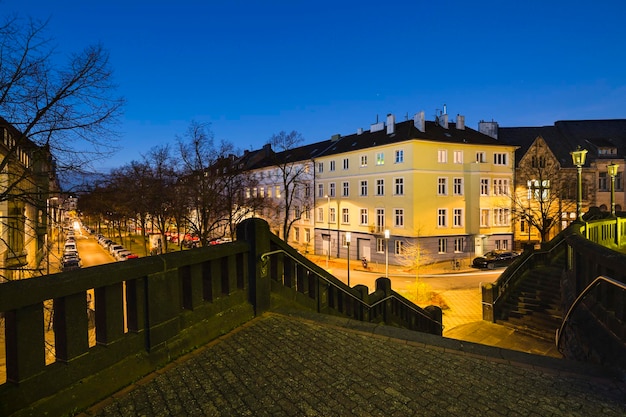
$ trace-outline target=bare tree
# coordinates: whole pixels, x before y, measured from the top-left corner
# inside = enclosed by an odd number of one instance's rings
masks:
[[[182,172],[178,187],[181,197],[181,204],[185,206],[187,210],[185,222],[189,230],[200,239],[202,245],[206,245],[213,238],[219,237],[227,227],[231,214],[231,206],[225,199],[226,192],[223,182],[223,173],[226,167],[223,163],[233,151],[232,144],[223,141],[216,146],[208,124],[192,122],[184,136],[178,138],[179,153],[182,164]]]
[[[15,153],[27,140],[39,146],[47,146],[56,162],[57,172],[82,171],[94,161],[107,157],[114,151],[115,134],[110,128],[116,122],[124,103],[123,99],[114,95],[116,87],[113,81],[113,73],[110,67],[108,54],[101,45],[87,46],[84,50],[68,56],[66,64],[58,64],[55,48],[51,40],[45,37],[46,23],[10,17],[0,27],[0,115],[21,133],[9,149],[9,155]],[[6,158],[0,162],[0,170],[7,164]]]
[[[174,170],[169,145],[160,146],[154,147],[144,156],[144,160],[148,176],[145,180],[149,185],[147,190],[147,201],[146,210],[150,215],[156,228],[164,237],[174,223],[174,208],[177,204],[176,202],[175,187],[177,180],[177,176]],[[164,239],[163,243],[165,252],[167,252],[168,239]]]
[[[124,101],[116,96],[107,54],[100,45],[86,47],[83,51],[68,56],[66,62],[62,64],[50,39],[45,36],[46,22],[23,20],[15,16],[0,21],[0,172],[2,176],[0,187],[0,203],[8,214],[2,221],[4,232],[0,237],[1,250],[9,254],[2,269],[24,271],[38,266],[47,238],[47,210],[51,197],[59,192],[58,179],[72,172],[84,172],[90,163],[108,155],[113,151],[114,133],[110,128],[119,115]]]
[[[244,219],[252,216],[266,208],[268,204],[268,200],[258,195],[246,195],[246,190],[252,190],[258,188],[259,182],[251,172],[246,167],[244,158],[231,155],[227,159],[217,163],[216,166],[221,168],[221,174],[218,180],[221,184],[223,192],[223,202],[225,209],[224,213],[226,217],[224,234],[232,238],[235,234],[236,225]]]
[[[562,213],[575,210],[575,189],[576,179],[571,170],[562,169],[557,159],[548,148],[543,139],[539,137],[524,156],[516,169],[516,177],[515,190],[511,195],[513,215],[517,220],[524,221],[527,227],[536,229],[541,242],[549,241],[561,221]]]
[[[288,240],[293,224],[300,219],[301,213],[310,208],[312,199],[310,185],[312,175],[310,167],[310,161],[305,153],[300,154],[296,151],[298,147],[304,140],[301,134],[295,131],[288,132],[282,131],[271,137],[269,142],[275,151],[272,157],[274,166],[278,168],[278,175],[277,182],[280,183],[282,195],[277,200],[277,209],[276,213],[282,224],[281,228],[284,240]]]

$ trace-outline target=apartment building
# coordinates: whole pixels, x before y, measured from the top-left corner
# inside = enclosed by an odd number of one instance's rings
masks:
[[[58,187],[52,158],[48,149],[37,145],[27,139],[16,129],[4,119],[0,117],[0,158],[3,164],[3,168],[0,174],[0,189],[3,197],[0,201],[0,283],[39,275],[45,271],[43,264],[48,253],[46,249],[51,232],[51,211],[55,212],[54,219],[58,221],[56,213],[58,205]]]
[[[371,125],[368,131],[360,130],[348,136],[334,135],[329,147],[315,158],[315,253],[346,258],[350,239],[350,257],[354,259],[366,258],[370,262],[401,264],[418,252],[424,263],[470,258],[490,250],[512,248],[511,203],[510,193],[513,180],[515,146],[503,144],[491,137],[466,127],[463,116],[457,116],[455,123],[448,122],[448,114],[442,114],[434,121],[426,121],[421,111],[413,119],[396,123],[394,115],[388,115],[385,121]]]
[[[611,189],[612,179],[608,167],[615,166],[613,202],[617,213],[626,207],[626,194],[624,188],[624,178],[626,139],[626,119],[606,120],[585,120],[557,121],[553,126],[527,127],[500,127],[494,122],[483,123],[478,129],[502,142],[520,147],[516,154],[515,194],[517,198],[513,208],[515,241],[517,248],[552,238],[576,219],[577,179],[577,170],[573,162],[571,153],[577,149],[586,149],[586,160],[581,173],[582,195],[582,211],[586,212],[593,208],[600,212],[609,213],[611,209]]]

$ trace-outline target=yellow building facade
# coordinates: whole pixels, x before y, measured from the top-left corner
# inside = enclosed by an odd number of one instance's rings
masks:
[[[512,250],[511,194],[513,181],[515,147],[501,144],[485,135],[464,126],[462,120],[457,117],[457,123],[425,122],[419,113],[415,119],[396,124],[393,117],[388,117],[386,125],[373,125],[371,130],[336,139],[337,143],[315,159],[315,250],[316,254],[347,257],[347,240],[351,245],[351,258],[395,264],[405,263],[417,248],[424,263],[447,261],[467,261],[492,249]]]

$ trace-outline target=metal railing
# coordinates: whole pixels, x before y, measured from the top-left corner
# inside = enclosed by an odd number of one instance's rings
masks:
[[[603,275],[595,278],[578,296],[572,304],[564,318],[560,327],[556,332],[555,339],[557,348],[561,353],[561,341],[563,332],[568,324],[570,318],[574,311],[580,304],[583,300],[594,288],[602,283],[606,283],[622,290],[622,291],[626,291],[626,285],[622,282]]]

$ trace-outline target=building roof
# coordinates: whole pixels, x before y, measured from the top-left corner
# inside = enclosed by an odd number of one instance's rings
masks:
[[[397,143],[409,140],[421,140],[451,143],[494,145],[500,146],[504,144],[489,136],[467,127],[458,130],[455,123],[448,123],[448,128],[445,128],[436,122],[432,121],[425,121],[425,128],[423,133],[415,126],[413,119],[395,124],[393,133],[387,133],[387,128],[376,131],[366,131],[341,137],[336,140],[323,155],[329,155],[370,148],[372,147]]]
[[[276,161],[291,162],[312,160],[320,157],[343,153],[412,140],[418,140],[433,141],[445,143],[472,144],[477,144],[499,146],[511,146],[476,130],[467,127],[457,128],[457,123],[447,123],[448,127],[443,127],[441,123],[434,121],[424,121],[424,132],[417,129],[415,120],[409,120],[397,123],[393,118],[388,116],[387,123],[382,122],[372,125],[372,129],[360,131],[345,136],[335,135],[329,139],[277,153],[271,150],[268,144],[262,150],[250,151],[246,153],[248,158],[260,152],[264,154],[264,158],[256,160],[254,164],[249,164],[247,169],[256,169],[274,165]]]
[[[626,119],[608,119],[604,120],[587,120],[557,121],[553,126],[531,127],[498,127],[498,139],[504,143],[519,146],[520,150],[516,154],[516,162],[520,160],[538,136],[543,138],[563,167],[573,167],[572,159],[570,153],[579,146],[588,151],[587,158],[587,164],[600,158],[605,159],[624,159],[626,155]],[[617,154],[601,154],[601,148],[617,148]]]

